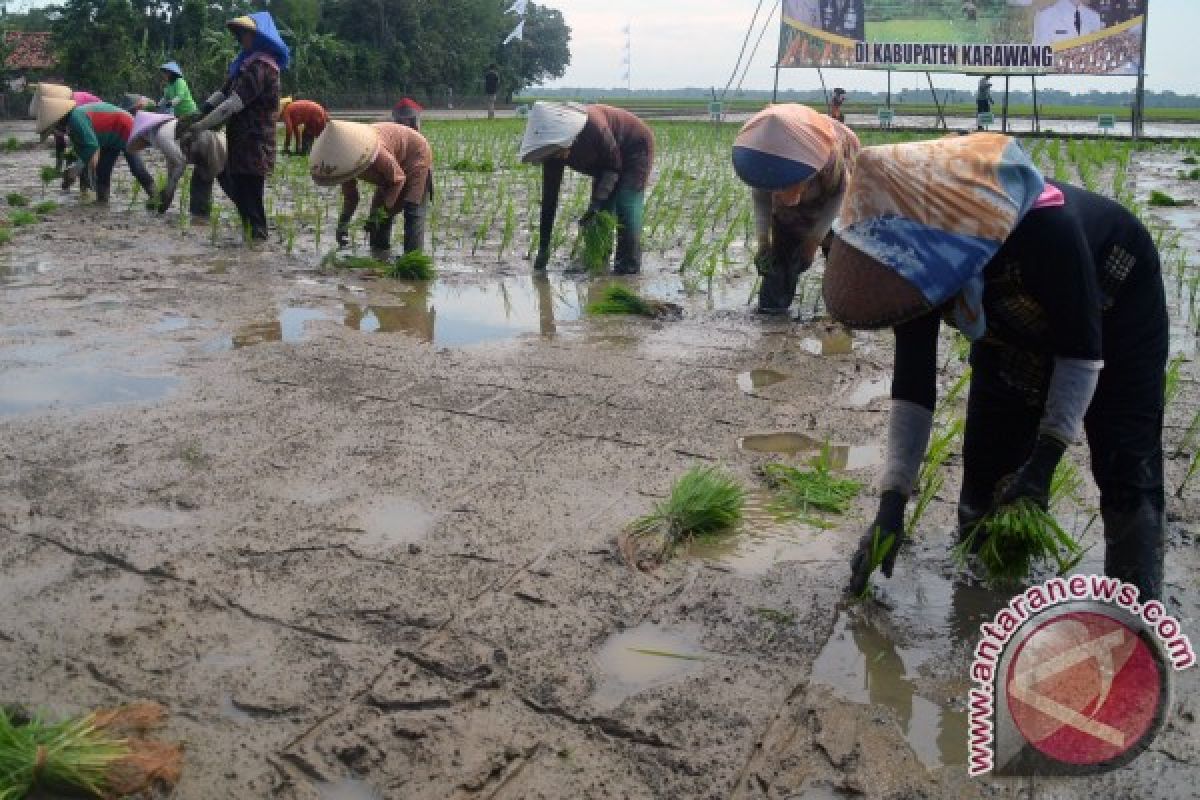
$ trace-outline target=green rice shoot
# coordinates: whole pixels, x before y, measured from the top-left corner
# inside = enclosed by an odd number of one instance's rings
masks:
[[[37,216],[33,213],[27,210],[22,209],[14,212],[10,217],[9,221],[13,227],[23,227],[35,224],[38,220]]]
[[[618,224],[616,215],[607,211],[600,211],[592,216],[588,223],[582,226],[580,233],[582,253],[581,257],[583,265],[589,272],[595,273],[606,271],[612,256],[615,236]]]
[[[58,209],[59,205],[56,201],[50,200],[40,202],[34,206],[34,212],[39,215],[49,214]]]
[[[11,229],[4,227],[0,227],[0,245],[4,245],[10,243],[12,239],[12,234]]]
[[[896,545],[896,533],[889,533],[884,537],[881,528],[875,527],[872,534],[871,547],[869,555],[869,574],[874,574],[882,565]],[[858,596],[857,600],[865,600],[872,590],[872,583],[868,580],[862,591]]]
[[[383,273],[387,278],[415,281],[429,281],[436,278],[436,270],[432,257],[420,250],[415,250],[404,254],[385,267]]]
[[[642,297],[636,292],[623,285],[615,284],[604,288],[600,299],[591,303],[587,307],[587,313],[595,315],[629,315],[653,317],[660,315],[660,309],[653,301],[649,301]]]
[[[35,718],[20,724],[4,709],[0,708],[0,798],[23,798],[36,788],[61,792],[84,793],[100,797],[108,796],[107,780],[110,768],[130,754],[130,748],[125,741],[96,728],[90,716],[67,720],[54,724]]]
[[[1176,207],[1192,205],[1192,201],[1183,200],[1179,200],[1164,192],[1157,190],[1153,190],[1150,195],[1148,203],[1152,207]]]
[[[832,450],[827,442],[823,447],[820,456],[813,460],[810,469],[802,469],[779,463],[767,464],[762,470],[762,474],[775,495],[771,510],[782,516],[823,523],[815,514],[824,513],[841,515],[847,512],[863,487],[861,482],[837,475],[832,468]]]
[[[693,467],[676,481],[666,499],[659,503],[651,513],[634,521],[627,530],[629,539],[636,542],[650,542],[653,556],[660,561],[668,559],[679,546],[693,539],[719,535],[733,530],[742,520],[745,501],[745,490],[735,479],[715,467]]]
[[[351,255],[338,258],[336,256],[332,262],[336,267],[347,269],[356,269],[378,271],[382,271],[388,269],[389,265],[385,262],[369,256],[357,256]]]
[[[1050,564],[1061,576],[1077,566],[1084,552],[1080,544],[1060,526],[1053,516],[1028,499],[1022,499],[992,511],[978,523],[955,549],[956,558],[963,564],[974,551],[988,583],[997,586],[1012,586],[1026,581],[1036,566]]]
[[[6,198],[7,203],[10,207],[19,208],[23,208],[29,205],[29,199],[23,194],[17,192],[7,193]]]

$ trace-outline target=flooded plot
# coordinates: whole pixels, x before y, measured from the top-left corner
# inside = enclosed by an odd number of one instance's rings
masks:
[[[681,678],[700,669],[707,657],[690,636],[649,623],[612,635],[596,653],[596,663],[600,676],[600,680],[592,699],[602,708],[614,707],[633,695]]]
[[[784,373],[768,369],[757,369],[742,373],[737,378],[738,386],[744,393],[751,394],[758,390],[766,388],[789,380],[792,377]]]
[[[0,417],[54,409],[82,410],[111,404],[150,403],[164,399],[179,383],[179,378],[167,376],[145,376],[101,369],[45,367],[41,368],[18,368],[5,371],[5,379],[0,386]]]
[[[819,337],[811,337],[803,339],[800,344],[801,348],[807,353],[817,356],[839,356],[853,354],[855,347],[855,341],[853,336],[850,332],[842,330],[827,332]]]
[[[771,508],[772,498],[769,493],[755,492],[748,495],[743,511],[743,522],[731,534],[694,540],[687,545],[686,557],[708,561],[742,575],[757,576],[765,574],[777,565],[793,562],[812,564],[832,562],[838,559],[839,545],[839,533],[820,529],[790,520]]]
[[[739,440],[739,450],[763,454],[773,454],[793,456],[811,454],[818,457],[826,447],[826,443],[805,434],[796,432],[779,432],[781,433],[756,434],[743,437]],[[835,469],[853,471],[878,466],[883,461],[883,448],[877,445],[858,446],[844,445],[832,445],[828,447],[831,467]]]

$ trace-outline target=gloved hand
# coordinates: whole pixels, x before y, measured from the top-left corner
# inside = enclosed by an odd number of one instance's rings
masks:
[[[585,228],[593,222],[600,209],[593,203],[584,214],[583,214],[578,223],[580,228]]]
[[[533,269],[539,271],[544,271],[547,267],[550,257],[550,253],[548,248],[540,248],[534,262]]]
[[[339,227],[335,233],[335,239],[339,248],[346,248],[349,244],[349,233],[348,229]]]
[[[205,116],[198,112],[179,117],[175,129],[175,136],[176,140],[181,140],[191,127],[197,122]]]
[[[847,591],[854,596],[860,596],[865,592],[874,569],[879,565],[886,577],[891,578],[897,555],[905,539],[904,516],[907,498],[899,492],[892,490],[883,491],[876,518],[860,540],[858,549],[851,562],[852,576]],[[879,548],[885,547],[890,537],[892,543],[877,565],[874,560],[881,555],[875,551],[877,543]]]
[[[78,163],[73,163],[63,173],[61,187],[63,191],[69,191],[80,176],[81,169]]]
[[[760,248],[754,258],[754,264],[757,274],[764,277],[771,271],[773,260],[772,254],[769,248]]]
[[[1013,474],[1001,480],[997,488],[994,500],[995,508],[1009,505],[1021,499],[1029,499],[1044,510],[1048,510],[1050,489],[1055,472],[1067,446],[1057,438],[1044,434],[1039,434],[1030,457],[1022,467]]]

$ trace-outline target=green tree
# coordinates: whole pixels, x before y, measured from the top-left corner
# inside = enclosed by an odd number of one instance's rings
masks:
[[[59,49],[64,77],[73,85],[110,96],[128,90],[134,69],[134,48],[130,33],[141,29],[128,0],[67,0],[54,27],[55,38]]]
[[[503,88],[507,101],[511,102],[513,96],[531,86],[538,85],[549,79],[562,77],[570,61],[570,30],[559,10],[530,3],[527,9],[523,40],[500,46],[496,62],[500,69]]]

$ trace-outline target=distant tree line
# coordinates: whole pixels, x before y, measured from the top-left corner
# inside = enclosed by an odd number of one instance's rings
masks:
[[[66,0],[62,3],[0,18],[0,29],[52,30],[62,78],[71,85],[110,97],[126,91],[158,96],[158,65],[169,59],[180,62],[197,98],[219,87],[237,47],[223,25],[229,18],[265,8],[271,12],[292,51],[293,65],[283,76],[285,93],[313,98],[409,94],[426,103],[440,102],[448,96],[477,96],[483,94],[482,75],[489,63],[497,63],[506,96],[563,75],[570,60],[570,32],[560,11],[529,3],[523,40],[501,45],[519,20],[506,12],[510,0],[260,0],[259,4],[238,0]]]

